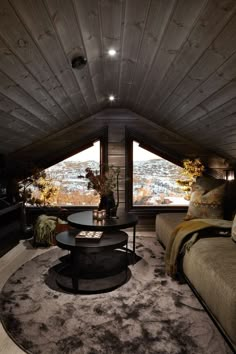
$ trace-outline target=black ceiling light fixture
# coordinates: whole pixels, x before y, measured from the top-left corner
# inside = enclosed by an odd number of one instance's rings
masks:
[[[78,57],[74,57],[72,60],[71,65],[72,63],[72,68],[76,69],[80,69],[79,70],[83,68],[87,63],[87,59],[83,56],[76,56]]]

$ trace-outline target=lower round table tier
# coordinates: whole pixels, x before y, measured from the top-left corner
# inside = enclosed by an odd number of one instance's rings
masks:
[[[77,249],[84,252],[100,252],[100,251],[112,249],[124,246],[128,240],[128,236],[125,232],[121,231],[108,232],[104,231],[103,235],[100,240],[91,240],[77,239],[74,237],[78,234],[78,230],[73,229],[59,233],[56,237],[56,240],[59,247],[64,249],[71,250]]]
[[[57,282],[60,287],[67,291],[78,293],[96,293],[113,290],[126,282],[128,278],[128,258],[127,251],[128,235],[122,231],[113,231],[115,232],[104,231],[100,240],[86,240],[76,239],[75,237],[79,230],[70,230],[59,233],[56,237],[57,244],[60,248],[65,249],[70,251],[70,261],[62,265],[61,270],[58,276]]]
[[[129,213],[125,213],[121,214],[116,218],[106,218],[101,221],[93,218],[93,210],[78,212],[68,216],[67,220],[70,225],[80,230],[89,231],[113,231],[117,230],[124,229],[131,227],[133,228],[133,244],[132,251],[128,250],[133,253],[133,262],[135,262],[135,247],[136,229],[136,225],[138,222],[137,216]]]

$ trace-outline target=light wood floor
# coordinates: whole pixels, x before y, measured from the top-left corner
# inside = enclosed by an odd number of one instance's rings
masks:
[[[34,257],[44,252],[48,251],[48,249],[33,248],[30,244],[30,241],[26,240],[21,240],[19,244],[2,257],[0,259],[0,291],[3,286],[8,279],[20,266]],[[0,321],[0,354],[21,354],[25,352],[18,347],[10,338],[5,331]],[[155,232],[140,232],[140,231],[135,234],[138,236],[155,237]],[[127,229],[129,236],[132,243],[132,231],[129,229]]]

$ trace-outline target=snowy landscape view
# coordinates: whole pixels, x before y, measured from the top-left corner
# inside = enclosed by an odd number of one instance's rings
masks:
[[[133,146],[133,206],[140,206],[179,205],[187,205],[188,201],[184,199],[184,193],[176,182],[176,180],[181,178],[181,174],[182,168],[140,147],[138,143],[134,141]],[[99,142],[95,142],[93,146],[45,170],[48,177],[52,179],[53,183],[58,189],[52,204],[62,206],[74,206],[78,205],[85,206],[97,206],[99,202],[99,197],[94,190],[88,190],[88,181],[85,177],[87,167],[89,167],[94,171],[99,171],[99,167],[100,147]]]
[[[133,169],[133,204],[136,206],[145,206],[166,205],[170,204],[175,205],[185,205],[188,203],[183,197],[183,192],[177,184],[176,181],[181,175],[181,168],[163,159],[153,159],[151,160],[134,162]],[[91,160],[86,162],[70,161],[65,161],[46,169],[47,175],[51,177],[58,188],[57,200],[54,203],[58,205],[97,205],[99,201],[99,196],[95,194],[93,190],[87,190],[88,181],[85,177],[85,169],[88,167],[95,171],[99,171],[99,163]]]

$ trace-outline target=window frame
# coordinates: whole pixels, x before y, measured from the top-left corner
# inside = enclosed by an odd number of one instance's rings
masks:
[[[78,142],[72,146],[68,146],[65,150],[64,152],[58,152],[60,153],[56,156],[52,158],[48,159],[42,163],[38,164],[44,169],[45,169],[62,161],[74,155],[79,153],[84,150],[92,146],[94,142],[100,140],[100,163],[101,167],[108,162],[108,127],[103,128],[105,129],[99,130],[95,133],[84,137],[80,137]]]
[[[157,145],[150,141],[148,145],[142,136],[134,134],[127,130],[126,133],[126,179],[126,194],[125,203],[127,212],[131,212],[140,215],[155,215],[161,212],[176,212],[187,211],[188,206],[173,206],[168,205],[158,206],[134,206],[133,203],[133,143],[134,141],[139,143],[140,147],[145,149],[181,167],[183,166],[181,162],[183,158],[179,156],[175,157],[169,152],[165,151],[162,147]]]
[[[87,136],[84,138],[80,139],[78,145],[72,147],[62,154],[53,159],[48,160],[41,164],[41,169],[46,169],[53,165],[54,165],[82,151],[92,146],[94,142],[100,140],[100,172],[103,173],[103,169],[108,163],[108,126],[103,129],[98,131],[94,134]],[[46,211],[50,210],[54,211],[56,208],[61,209],[65,209],[71,212],[90,210],[94,209],[95,206],[83,206],[77,205],[69,206],[48,206],[42,207],[30,206],[26,208],[32,213],[36,212],[40,209],[41,211],[45,209]]]

